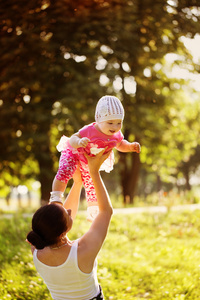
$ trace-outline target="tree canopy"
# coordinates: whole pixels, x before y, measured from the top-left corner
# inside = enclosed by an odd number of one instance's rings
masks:
[[[126,138],[131,141],[136,140],[142,144],[141,156],[133,154],[121,154],[116,170],[121,173],[121,183],[124,196],[133,199],[140,168],[140,157],[144,168],[153,167],[155,172],[163,166],[169,170],[171,165],[176,170],[180,162],[189,159],[197,145],[199,130],[197,120],[199,113],[199,105],[194,101],[195,110],[188,111],[193,97],[192,92],[186,102],[184,88],[188,83],[183,79],[170,78],[166,75],[164,67],[166,63],[165,56],[169,53],[177,53],[177,58],[173,63],[195,73],[199,73],[199,64],[194,62],[190,53],[181,39],[183,36],[193,38],[196,33],[200,33],[200,3],[196,0],[189,1],[115,0],[104,1],[100,0],[75,1],[65,0],[55,1],[43,0],[31,1],[19,0],[9,0],[0,2],[1,43],[0,80],[0,93],[1,127],[0,138],[1,172],[4,179],[1,184],[12,184],[14,179],[18,182],[33,177],[41,181],[41,198],[48,200],[51,185],[58,163],[58,157],[55,146],[62,134],[69,136],[85,124],[94,120],[94,109],[99,97],[105,94],[115,94],[122,100],[126,113],[123,129]],[[189,130],[192,123],[194,129],[191,136]],[[166,174],[165,169],[160,175]],[[174,156],[175,163],[171,164]]]

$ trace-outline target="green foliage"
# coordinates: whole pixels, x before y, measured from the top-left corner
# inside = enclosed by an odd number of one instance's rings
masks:
[[[107,238],[99,254],[98,261],[98,277],[104,291],[105,299],[113,300],[142,299],[149,299],[156,300],[165,299],[194,300],[199,299],[200,290],[199,285],[199,278],[200,274],[199,265],[200,246],[199,245],[200,212],[198,210],[193,212],[171,212],[167,214],[154,214],[114,215],[112,220]],[[36,272],[32,259],[29,245],[25,241],[26,234],[30,229],[30,218],[25,219],[21,216],[16,216],[12,219],[0,219],[0,239],[1,244],[0,255],[0,298],[5,300],[10,299],[16,300],[17,299],[51,299],[48,291],[42,280]],[[75,239],[79,237],[88,229],[89,225],[84,216],[78,215],[71,233],[69,237]]]
[[[126,0],[97,1],[89,0],[85,2],[66,0],[55,1],[47,0],[9,0],[1,1],[0,12],[1,37],[0,60],[0,90],[1,94],[0,105],[1,114],[0,123],[1,130],[0,135],[1,142],[0,147],[0,173],[5,179],[5,184],[17,184],[17,180],[23,181],[25,176],[31,176],[40,181],[42,199],[48,199],[52,181],[55,174],[58,158],[55,146],[62,134],[69,136],[85,124],[94,120],[94,108],[99,97],[106,93],[115,94],[122,100],[126,113],[123,130],[127,139],[135,139],[143,145],[145,154],[140,155],[144,169],[154,168],[154,171],[160,170],[160,165],[165,166],[159,175],[164,177],[166,172],[174,172],[181,160],[185,161],[187,155],[191,154],[190,149],[195,147],[194,143],[190,143],[192,137],[200,136],[198,122],[193,122],[187,106],[183,107],[182,94],[176,91],[185,90],[188,81],[167,78],[164,58],[167,53],[175,53],[179,56],[173,63],[193,73],[199,72],[199,64],[194,63],[190,54],[181,40],[182,36],[193,37],[200,31],[199,14],[199,0],[187,1],[158,1],[142,0],[132,1]],[[126,196],[125,183],[135,191],[139,168],[139,161],[136,169],[134,156],[126,155],[119,161],[122,189]],[[136,88],[134,92],[126,89],[126,81]],[[173,162],[165,156],[170,145],[170,158],[174,157]],[[192,122],[194,135],[187,134]],[[23,167],[26,162],[27,168],[25,172]],[[102,77],[106,78],[106,83],[102,81]],[[120,84],[116,89],[115,82]],[[191,93],[188,99],[193,99]],[[194,118],[199,116],[193,113]],[[176,102],[177,97],[181,102]],[[9,163],[14,162],[14,167]],[[169,139],[173,136],[173,142]],[[176,115],[171,114],[174,110]]]

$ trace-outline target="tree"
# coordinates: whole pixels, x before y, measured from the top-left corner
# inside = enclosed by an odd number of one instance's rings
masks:
[[[189,68],[194,65],[191,56],[180,40],[183,35],[192,36],[200,30],[198,20],[199,17],[198,10],[199,5],[196,0],[191,3],[180,1],[165,1],[145,1],[140,1],[114,2],[110,5],[110,22],[107,29],[107,34],[100,39],[101,43],[105,45],[105,51],[101,57],[106,60],[105,67],[103,71],[108,78],[108,88],[112,93],[114,90],[113,86],[116,81],[119,83],[118,95],[122,99],[125,107],[126,113],[124,128],[125,135],[127,139],[131,140],[135,139],[149,148],[148,153],[152,158],[156,156],[158,146],[163,143],[163,133],[169,126],[170,121],[165,112],[165,109],[168,105],[168,99],[166,94],[166,90],[170,90],[172,86],[172,82],[164,73],[158,72],[157,67],[163,64],[163,58],[165,54],[172,52],[184,55],[187,62],[184,68]],[[121,183],[123,190],[124,200],[133,201],[140,164],[139,156],[134,154],[121,154]],[[127,80],[136,86],[135,92],[128,92],[126,86]],[[183,61],[176,61],[176,64],[183,64]],[[173,106],[173,97],[171,97],[171,103]]]
[[[93,71],[92,59],[86,63],[80,62],[80,46],[83,51],[85,43],[86,50],[81,55],[90,50],[82,36],[78,31],[81,24],[79,20],[73,22],[76,12],[73,3],[65,1],[54,3],[39,1],[17,1],[8,1],[1,4],[2,26],[1,38],[2,42],[1,54],[1,90],[2,126],[6,120],[10,120],[8,128],[1,132],[2,143],[0,150],[2,157],[2,171],[11,172],[8,162],[12,160],[17,161],[22,165],[27,158],[37,160],[39,170],[35,175],[41,183],[41,196],[42,200],[48,200],[53,176],[53,161],[51,153],[51,129],[53,124],[58,125],[58,117],[65,120],[64,125],[68,123],[71,114],[73,114],[72,122],[75,128],[79,128],[81,121],[83,124],[84,116],[81,112],[86,110],[94,95],[98,82]],[[21,171],[13,165],[16,175],[21,178]],[[72,128],[68,126],[63,126],[67,133],[72,133]],[[57,103],[62,103],[59,107],[55,108]],[[76,101],[82,95],[82,101]]]
[[[17,161],[19,165],[12,165],[12,169],[15,176],[21,178],[21,172],[20,168],[28,159],[30,165],[29,176],[32,176],[31,161],[37,162],[38,170],[34,171],[34,175],[41,183],[41,196],[42,200],[48,200],[52,180],[54,175],[56,160],[55,147],[57,136],[63,133],[70,135],[84,124],[93,120],[94,108],[99,97],[106,93],[114,93],[122,99],[126,112],[124,127],[125,136],[130,140],[137,140],[153,151],[162,139],[162,133],[166,126],[164,110],[167,103],[165,88],[169,88],[170,83],[164,74],[160,75],[156,68],[157,64],[162,64],[162,57],[169,52],[181,52],[187,59],[188,67],[193,64],[190,57],[180,40],[181,35],[188,35],[192,37],[199,29],[198,1],[160,1],[140,0],[136,1],[112,0],[107,2],[88,0],[84,2],[64,0],[57,1],[39,0],[21,1],[10,0],[1,2],[1,58],[0,69],[1,111],[1,129],[9,119],[9,126],[0,133],[1,141],[0,152],[2,159],[2,172],[11,172],[10,161]],[[122,154],[119,166],[122,176],[121,180],[124,198],[132,201],[139,172],[140,162],[139,157],[134,154]],[[129,92],[126,86],[127,82],[136,87]],[[102,78],[106,79],[107,83],[103,82]]]

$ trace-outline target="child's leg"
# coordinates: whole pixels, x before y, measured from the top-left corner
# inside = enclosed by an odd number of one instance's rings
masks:
[[[88,165],[82,162],[80,162],[80,168],[83,184],[85,188],[86,193],[87,207],[88,205],[87,214],[87,220],[89,221],[93,221],[97,215],[99,211],[98,206],[96,194],[92,179],[89,172]]]
[[[64,152],[63,150],[60,158],[58,171],[54,179],[52,186],[52,190],[50,200],[50,202],[61,202],[63,197],[63,194],[65,190],[67,183],[72,177],[76,169],[77,165],[77,160],[76,156],[72,154],[70,150],[65,150]]]
[[[90,175],[88,167],[85,163],[81,162],[80,163],[80,167],[81,175],[84,187],[85,187],[86,195],[87,205],[89,206],[98,205],[97,202],[96,194],[92,179]]]
[[[53,181],[52,188],[52,192],[50,192],[51,196],[50,197],[50,203],[54,202],[58,202],[63,203],[63,194],[65,190],[67,184],[64,182],[62,182],[56,179],[56,176]]]
[[[67,183],[72,177],[76,169],[78,161],[77,158],[77,156],[67,149],[67,150],[62,151],[62,153],[59,162],[59,167],[56,175],[56,179],[61,182],[66,184],[67,186]],[[59,185],[59,184],[56,180],[55,185],[58,184],[58,186],[62,188],[63,186]],[[54,186],[54,183],[53,184]]]
[[[64,192],[67,184],[68,183],[62,182],[56,178],[56,175],[53,181],[52,187],[52,191],[59,191]]]

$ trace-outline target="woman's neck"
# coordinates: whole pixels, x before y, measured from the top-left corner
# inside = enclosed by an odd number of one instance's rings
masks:
[[[71,243],[67,236],[65,238],[60,240],[56,243],[49,246],[50,249],[54,250],[59,249],[63,247],[71,244]]]

